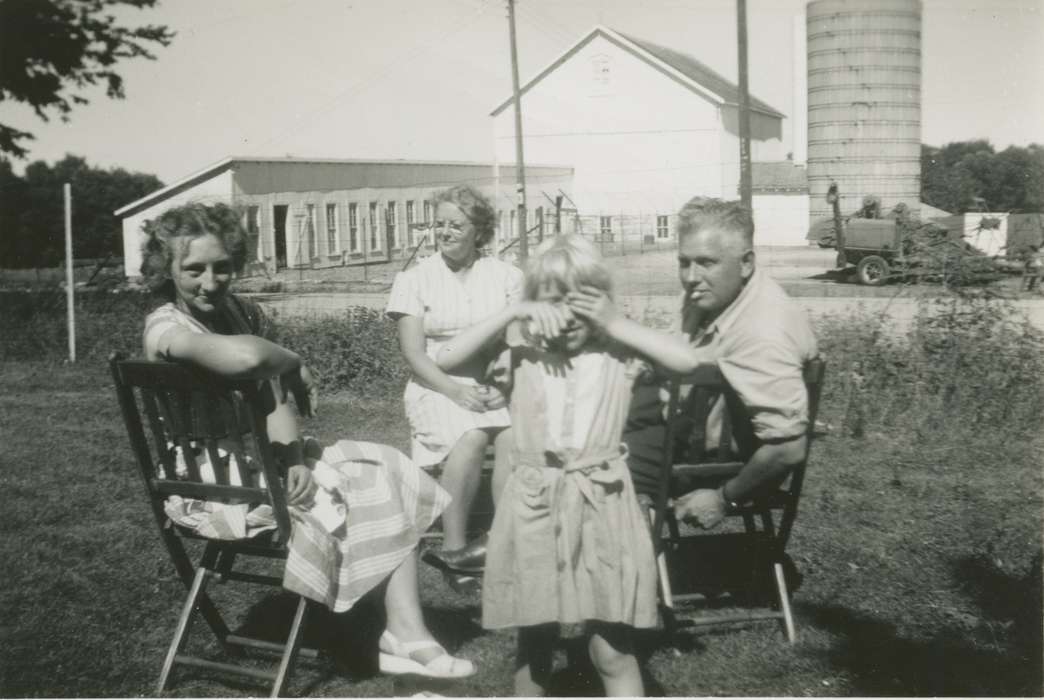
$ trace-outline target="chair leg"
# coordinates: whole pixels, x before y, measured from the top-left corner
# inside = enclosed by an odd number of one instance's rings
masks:
[[[301,596],[297,608],[280,662],[270,697],[281,697],[291,674],[301,642],[301,632],[307,608],[307,600]]]
[[[194,579],[198,574],[198,568],[193,566],[183,545],[180,538],[172,532],[173,525],[169,523],[161,527],[162,538],[170,554],[176,570],[187,590],[191,590]],[[198,602],[199,611],[218,640],[223,644],[230,632],[216,607],[204,591]]]
[[[161,694],[165,691],[177,655],[186,640],[190,625],[192,616],[197,604],[197,599],[204,589],[209,573],[207,569],[200,567],[196,571],[188,596],[182,609],[172,641],[162,667],[161,673],[157,688],[157,694]]]
[[[786,634],[788,642],[792,644],[796,643],[796,631],[790,603],[789,593],[786,584],[783,565],[778,561],[774,563],[774,571],[778,595]]]
[[[677,622],[674,612],[674,600],[669,578],[669,571],[666,560],[666,551],[661,547],[656,559],[659,584],[665,633],[672,647],[675,656],[680,656],[680,652],[675,643],[677,632]],[[656,509],[652,507],[649,511],[650,526],[654,526],[656,518]],[[661,534],[654,533],[654,538]]]

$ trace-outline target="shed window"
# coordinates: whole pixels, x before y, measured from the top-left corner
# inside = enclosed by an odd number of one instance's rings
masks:
[[[369,250],[380,251],[382,248],[380,237],[380,225],[379,208],[377,202],[371,202],[369,205]]]
[[[657,238],[664,239],[669,238],[669,219],[668,215],[657,215],[656,220],[656,234]]]
[[[333,254],[339,251],[337,211],[337,203],[326,203],[325,215],[327,250],[327,254]]]
[[[349,245],[349,252],[354,253],[359,252],[360,243],[359,234],[359,227],[358,204],[349,202],[348,209]]]
[[[317,255],[316,228],[316,208],[314,204],[306,204],[306,217],[305,222],[307,242],[307,250],[309,259],[314,259]]]
[[[612,235],[612,216],[599,216],[599,222],[600,232],[603,237],[608,237]]]
[[[397,203],[394,201],[388,201],[386,207],[386,228],[391,240],[391,246],[394,248],[400,248],[401,246],[399,231],[397,224]]]
[[[260,229],[260,207],[251,205],[247,207],[245,227],[248,234],[256,235]]]
[[[408,200],[405,204],[406,227],[407,235],[407,245],[412,247],[414,243],[415,205],[414,200]]]

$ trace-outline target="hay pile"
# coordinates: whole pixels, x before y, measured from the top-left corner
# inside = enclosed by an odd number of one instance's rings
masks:
[[[986,283],[1001,278],[1000,270],[994,260],[962,239],[960,231],[951,231],[931,222],[925,223],[902,212],[893,211],[887,218],[896,218],[899,229],[903,254],[908,274],[920,280],[938,280],[957,286]]]

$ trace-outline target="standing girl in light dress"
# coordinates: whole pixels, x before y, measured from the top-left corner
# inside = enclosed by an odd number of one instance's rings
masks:
[[[634,380],[644,367],[643,356],[679,373],[693,371],[696,362],[684,341],[644,327],[623,317],[610,301],[610,274],[591,245],[579,236],[559,237],[540,246],[527,271],[523,301],[457,335],[440,349],[437,363],[449,371],[472,356],[507,344],[510,350],[513,384],[509,401],[512,424],[511,471],[501,496],[490,535],[483,592],[483,626],[489,629],[519,627],[515,693],[528,696],[545,693],[550,675],[555,625],[580,625],[588,640],[588,652],[609,696],[643,695],[642,678],[633,649],[632,630],[656,626],[656,567],[648,523],[638,504],[620,440]]]

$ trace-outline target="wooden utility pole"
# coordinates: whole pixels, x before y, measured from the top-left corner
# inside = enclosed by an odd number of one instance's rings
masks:
[[[737,0],[737,20],[739,93],[740,101],[738,113],[739,123],[740,169],[740,178],[739,189],[741,202],[748,210],[752,212],[752,182],[750,132],[750,102],[748,78],[746,0]]]
[[[524,175],[523,139],[517,55],[514,4],[514,0],[507,0],[509,25],[515,119],[516,161],[516,188],[518,212],[517,217],[519,236],[519,253],[520,261],[524,262],[528,256],[528,237],[526,215],[526,196]]]

